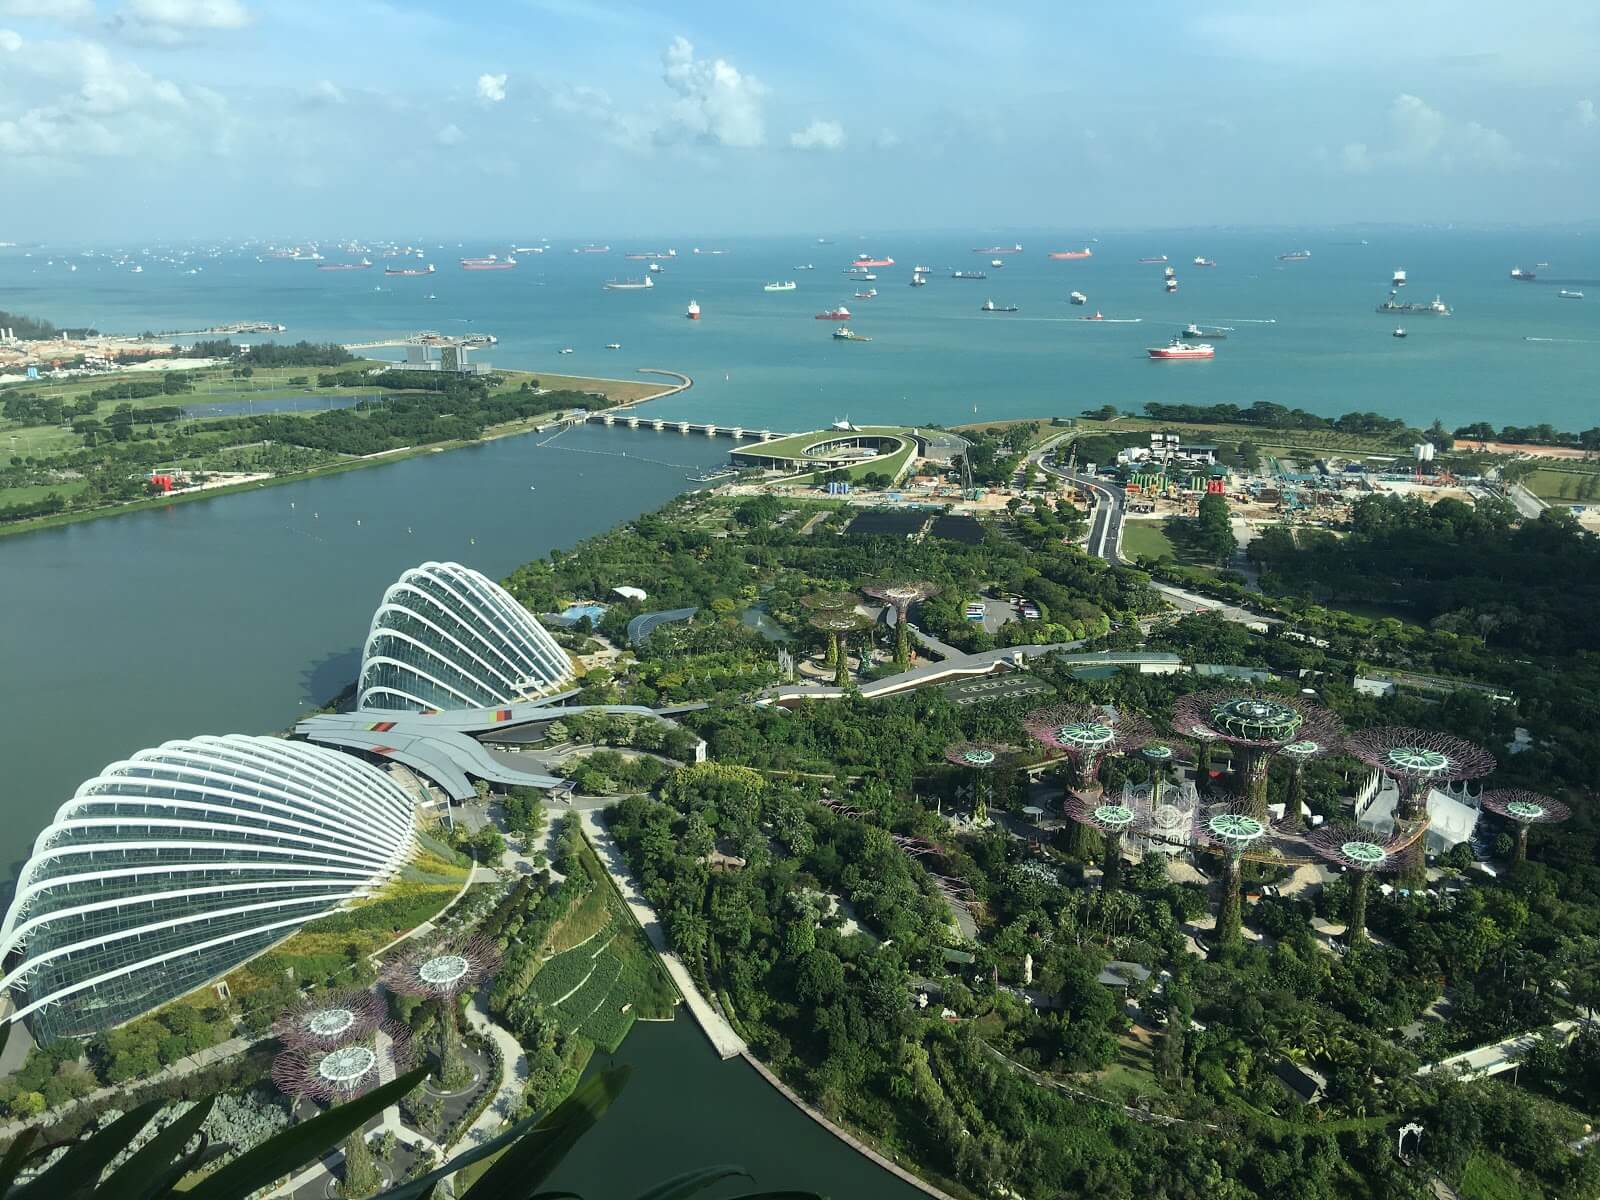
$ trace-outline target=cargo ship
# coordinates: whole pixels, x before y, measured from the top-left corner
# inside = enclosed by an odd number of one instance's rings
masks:
[[[727,254],[727,250],[718,248],[710,249],[703,249],[699,247],[695,247],[692,252],[697,255],[721,256]]]
[[[1386,300],[1377,307],[1377,311],[1382,313],[1393,312],[1441,316],[1452,316],[1451,310],[1437,294],[1430,302],[1402,302],[1398,300],[1396,291],[1392,290]]]
[[[600,254],[609,253],[610,249],[609,245],[588,244],[583,246],[573,248],[571,252],[574,254]]]
[[[1086,295],[1079,291],[1072,291],[1069,295],[1069,302],[1074,305],[1085,305],[1087,300]]]
[[[928,275],[932,273],[931,268],[921,265],[917,265],[912,268],[913,274]]]
[[[957,270],[952,272],[951,278],[957,279],[980,280],[987,279],[987,274],[980,271],[967,271]]]
[[[1580,300],[1584,299],[1584,292],[1576,290],[1569,290],[1563,289],[1558,292],[1558,298]]]
[[[793,281],[770,282],[764,285],[763,290],[770,293],[796,291],[797,284]]]
[[[385,276],[415,277],[435,274],[436,269],[434,265],[430,263],[424,268],[401,268],[389,267],[385,269]]]
[[[876,268],[894,266],[895,260],[891,257],[875,258],[867,254],[863,253],[857,255],[851,264],[853,268]]]
[[[604,290],[647,290],[654,287],[654,280],[647,274],[644,278],[636,279],[608,280],[603,285]]]
[[[320,271],[359,271],[371,268],[373,264],[369,259],[364,258],[358,262],[334,263],[324,263],[315,268]]]
[[[913,273],[909,285],[913,287],[921,287],[926,286],[927,281],[925,276],[920,273]]]
[[[1514,280],[1523,281],[1532,281],[1536,279],[1536,273],[1531,270],[1525,270],[1518,266],[1512,269],[1510,273],[1510,278]]]
[[[517,266],[517,260],[510,255],[503,259],[492,255],[487,257],[475,258],[464,258],[459,261],[463,270],[474,271],[504,270],[513,269]]]
[[[877,289],[871,288],[864,291],[859,291],[854,294],[854,298],[858,299],[868,299],[875,298],[878,294]]]
[[[653,251],[649,252],[629,252],[624,254],[624,258],[632,260],[642,260],[668,258],[673,258],[677,256],[675,248],[662,252]]]
[[[1214,347],[1207,343],[1185,344],[1180,338],[1174,338],[1166,347],[1147,347],[1147,355],[1154,360],[1212,359],[1215,355]]]
[[[833,332],[832,336],[834,340],[863,342],[868,342],[871,340],[868,336],[858,334],[846,327],[841,326]]]
[[[1011,246],[994,246],[974,248],[972,252],[993,255],[1016,253],[1021,253],[1023,249],[1021,243],[1016,243]]]
[[[981,312],[989,312],[1010,313],[1019,311],[1018,306],[1014,305],[998,306],[992,299],[988,299],[980,308]]]
[[[685,315],[688,320],[697,321],[701,319],[701,308],[695,300],[691,300],[687,306]]]
[[[1165,255],[1151,256],[1139,258],[1137,262],[1141,264],[1164,264],[1168,262],[1168,257]]]
[[[1228,329],[1224,327],[1207,327],[1203,328],[1193,323],[1189,323],[1180,334],[1181,338],[1187,340],[1197,340],[1203,338],[1223,339],[1227,337]]]
[[[842,320],[849,319],[852,315],[844,305],[840,305],[834,308],[815,314],[814,319],[819,320]]]
[[[1296,262],[1307,261],[1312,257],[1312,253],[1308,250],[1297,250],[1278,255],[1277,258],[1279,262]]]
[[[512,248],[512,254],[535,254],[544,253],[547,247],[543,245],[537,246],[520,246]],[[422,254],[418,252],[419,258]]]
[[[1080,260],[1092,257],[1092,249],[1085,247],[1080,250],[1058,251],[1048,253],[1048,258],[1052,260]]]

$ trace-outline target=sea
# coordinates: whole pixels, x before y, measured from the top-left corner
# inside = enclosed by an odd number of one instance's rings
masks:
[[[1366,409],[1418,423],[1540,423],[1576,430],[1597,424],[1594,381],[1600,368],[1600,240],[1577,232],[1486,231],[1258,232],[1195,230],[1108,234],[800,236],[715,241],[612,240],[608,254],[574,253],[572,242],[521,255],[516,270],[468,272],[457,261],[535,243],[486,237],[426,241],[423,259],[374,259],[370,271],[320,272],[312,262],[258,258],[259,251],[222,250],[164,263],[165,251],[124,250],[128,265],[86,246],[0,249],[0,308],[116,332],[195,330],[242,319],[284,324],[278,338],[366,342],[427,331],[493,334],[499,342],[478,356],[497,367],[632,379],[640,368],[666,368],[691,375],[694,387],[655,406],[657,415],[792,432],[847,418],[858,423],[955,423],[1026,416],[1070,416],[1106,405],[1138,414],[1146,403],[1279,403],[1327,415]],[[1228,328],[1211,361],[1153,362],[1145,354],[1190,323]],[[1408,274],[1399,299],[1423,303],[1439,295],[1452,316],[1378,313],[1397,268]],[[651,290],[606,291],[606,280],[644,277],[646,263],[621,257],[627,251],[663,251]],[[894,259],[869,282],[849,277],[851,260],[860,254]],[[383,267],[436,265],[432,277],[385,277]],[[1138,261],[1162,254],[1177,273],[1177,293],[1164,292],[1162,264]],[[1048,250],[1092,249],[1089,259],[1055,262]],[[842,323],[872,340],[845,343],[830,336]],[[850,309],[848,321],[815,319],[840,304]],[[928,267],[926,287],[909,287],[913,266]],[[794,291],[768,293],[763,284],[793,280]],[[1510,278],[1517,266],[1538,273],[1534,283]],[[1023,251],[998,255],[987,248],[1021,242]],[[955,270],[985,272],[986,279],[953,279]],[[690,300],[701,305],[700,321],[685,318]],[[1279,260],[1294,250],[1311,252],[1303,262]],[[987,300],[1016,313],[980,312]],[[1074,289],[1088,296],[1084,307],[1068,303]]]

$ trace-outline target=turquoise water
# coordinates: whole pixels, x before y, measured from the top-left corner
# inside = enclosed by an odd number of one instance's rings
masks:
[[[641,274],[644,264],[609,255],[574,255],[557,246],[507,272],[461,272],[457,257],[505,249],[485,241],[429,250],[439,272],[430,278],[391,279],[381,272],[320,273],[310,264],[224,256],[193,277],[153,263],[140,276],[91,258],[71,274],[11,249],[0,254],[0,307],[118,330],[197,328],[220,321],[256,319],[286,323],[286,337],[359,341],[425,329],[495,333],[501,340],[482,357],[507,367],[627,377],[640,367],[665,367],[693,375],[695,388],[658,406],[662,414],[786,430],[817,426],[847,414],[855,421],[939,421],[1077,412],[1106,403],[1134,412],[1148,400],[1200,403],[1274,401],[1329,414],[1367,408],[1417,421],[1539,423],[1577,429],[1596,424],[1592,381],[1600,367],[1600,246],[1577,234],[1428,232],[1349,235],[1196,232],[1108,235],[1085,261],[1049,262],[1046,250],[1082,247],[1084,235],[1015,235],[1027,248],[996,271],[970,249],[991,239],[899,235],[819,246],[813,238],[734,240],[725,256],[693,255],[684,243],[649,292],[605,292],[606,278]],[[1212,362],[1153,364],[1142,353],[1191,321],[1235,326]],[[1438,292],[1456,311],[1450,319],[1377,314],[1396,267],[1410,274],[1401,298],[1424,302]],[[814,313],[843,302],[871,343],[836,343]],[[859,248],[897,259],[872,285],[856,285],[842,272]],[[1160,265],[1139,265],[1136,258],[1165,253],[1179,274],[1179,293],[1163,294]],[[1532,285],[1509,280],[1511,266],[1550,262]],[[912,264],[933,267],[926,288],[907,287]],[[1097,324],[1075,319],[1095,310],[1140,324]],[[1307,263],[1279,264],[1275,255],[1303,247],[1313,252]],[[987,270],[987,281],[950,280],[950,268]],[[794,293],[763,294],[763,281],[796,280]],[[981,314],[980,304],[1019,304],[1018,314]],[[1558,299],[1562,286],[1587,291],[1584,302]],[[699,323],[682,316],[690,298],[705,310]],[[1086,310],[1067,304],[1073,288],[1089,294]],[[857,287],[876,286],[877,299],[854,301]],[[1197,254],[1216,260],[1215,269],[1190,266]],[[1389,336],[1398,322],[1411,332],[1403,342]]]

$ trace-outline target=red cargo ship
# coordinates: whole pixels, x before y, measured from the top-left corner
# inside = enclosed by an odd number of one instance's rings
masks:
[[[845,320],[850,318],[852,314],[845,306],[840,305],[832,309],[816,314],[814,319],[821,320]]]
[[[1049,253],[1048,257],[1053,260],[1073,260],[1086,259],[1092,257],[1092,250],[1086,247],[1081,250],[1058,251]]]

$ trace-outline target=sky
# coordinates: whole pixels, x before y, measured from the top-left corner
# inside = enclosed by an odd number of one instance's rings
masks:
[[[245,236],[396,236],[495,231],[520,237],[914,229],[1084,231],[1205,225],[1534,224],[1594,221],[1600,170],[1600,8],[1591,0],[1343,0],[1325,5],[1263,0],[1082,5],[1015,0],[999,6],[947,0],[877,0],[845,7],[749,0],[670,3],[576,0],[0,0],[0,241]]]

